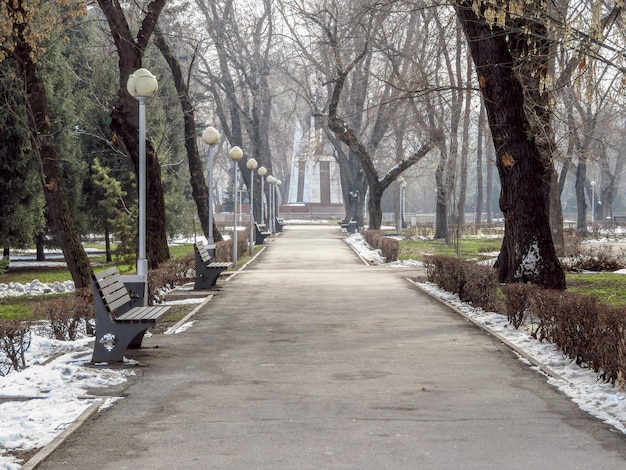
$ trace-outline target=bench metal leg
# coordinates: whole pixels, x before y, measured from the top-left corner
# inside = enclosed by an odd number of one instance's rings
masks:
[[[200,265],[200,267],[196,266],[196,277],[194,285],[194,290],[200,290],[209,289],[216,286],[217,280],[220,274],[228,268],[212,268]]]
[[[146,323],[124,323],[116,324],[112,323],[113,328],[108,329],[101,327],[101,322],[96,321],[96,334],[92,358],[92,362],[96,363],[101,362],[123,362],[125,351],[135,342],[135,348],[140,347],[144,335],[146,331],[151,325]]]
[[[265,239],[270,235],[269,233],[265,233],[257,231],[256,234],[255,244],[257,245],[261,245],[264,244]]]

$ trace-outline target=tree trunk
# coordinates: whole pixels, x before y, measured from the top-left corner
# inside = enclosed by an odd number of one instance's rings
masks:
[[[496,160],[501,182],[500,206],[505,218],[505,233],[501,251],[496,264],[502,282],[531,282],[547,288],[565,289],[564,271],[556,255],[549,225],[549,197],[553,165],[549,151],[552,137],[548,116],[539,114],[538,108],[527,110],[525,90],[520,80],[528,79],[515,68],[515,57],[520,51],[511,52],[508,47],[527,47],[526,43],[513,41],[504,34],[494,34],[492,28],[472,10],[471,2],[457,0],[457,12],[466,35],[474,62],[490,125],[496,151]],[[540,57],[544,51],[543,44],[537,43],[536,55]],[[545,127],[542,134],[538,134],[538,123]],[[541,30],[541,24],[533,24],[534,28]],[[534,38],[545,36],[536,31]],[[542,77],[532,77],[537,80]]]
[[[36,261],[37,261],[41,262],[46,261],[45,250],[45,236],[43,232],[39,232],[41,233],[38,233],[35,240],[36,250]]]
[[[487,224],[493,224],[494,217],[493,198],[493,180],[494,166],[492,163],[494,155],[493,154],[494,152],[493,145],[488,145],[487,150],[487,156],[486,160],[487,164],[486,174],[486,208]]]
[[[32,60],[32,52],[25,42],[19,42],[15,52],[20,58],[25,79],[27,99],[29,107],[30,128],[33,144],[34,154],[38,161],[39,173],[48,209],[52,220],[70,273],[74,282],[76,289],[82,289],[90,286],[90,278],[92,271],[89,260],[80,240],[80,235],[74,221],[64,186],[60,158],[57,154],[49,118],[46,92],[43,81],[36,65]]]
[[[482,222],[482,217],[484,193],[483,188],[483,139],[485,122],[485,117],[484,106],[481,105],[480,110],[478,124],[477,147],[476,176],[476,214],[475,223],[479,226]]]
[[[380,230],[382,223],[382,213],[381,204],[382,192],[376,191],[372,191],[370,185],[369,202],[368,200],[369,222],[369,230]]]
[[[434,238],[448,240],[448,214],[447,207],[448,197],[444,177],[445,179],[445,170],[446,164],[445,151],[442,151],[439,163],[435,173],[436,185],[436,196],[435,219],[435,233]]]
[[[14,48],[11,52],[17,60],[24,83],[28,108],[29,130],[33,153],[37,161],[38,171],[49,213],[52,220],[70,273],[77,289],[87,288],[90,284],[91,268],[80,239],[80,235],[73,219],[72,213],[64,187],[61,160],[54,143],[54,136],[49,118],[47,96],[42,74],[35,61],[35,53],[28,39],[33,33],[27,30],[34,26],[24,22],[13,24]],[[24,11],[25,5],[21,2],[15,2],[13,7],[24,19],[29,16]]]
[[[111,235],[108,223],[105,226],[105,235],[104,233],[105,241],[105,258],[107,263],[111,263],[112,261],[111,246],[110,237]]]
[[[581,154],[577,167],[575,185],[575,190],[577,205],[577,229],[587,234],[587,207],[585,195],[585,186],[587,178],[586,173],[586,159]]]
[[[107,18],[113,39],[117,49],[120,78],[118,98],[111,114],[112,119],[111,128],[119,143],[131,160],[136,176],[139,168],[138,107],[137,100],[128,93],[126,85],[129,75],[141,67],[142,56],[155,28],[161,11],[167,0],[152,0],[146,8],[146,15],[143,19],[136,39],[133,37],[123,11],[117,0],[98,0],[99,5]],[[167,242],[164,195],[161,180],[161,171],[157,156],[151,141],[146,139],[146,191],[151,201],[146,206],[146,254],[149,268],[154,269],[162,262],[170,258]]]
[[[554,247],[558,256],[564,256],[565,244],[563,228],[563,215],[560,194],[558,176],[556,169],[553,169],[551,174],[550,197],[549,215],[550,221],[550,225]]]
[[[195,114],[194,109],[188,94],[188,89],[179,60],[174,54],[162,32],[157,28],[155,32],[155,42],[169,66],[179,98],[183,115],[185,136],[185,145],[190,173],[190,183],[192,190],[192,197],[195,202],[202,230],[206,238],[209,239],[209,207],[208,188],[204,176],[203,167],[197,145]],[[213,224],[212,233],[214,241],[222,241],[222,237],[217,226]]]

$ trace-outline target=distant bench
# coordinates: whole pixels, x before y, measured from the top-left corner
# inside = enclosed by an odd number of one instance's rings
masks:
[[[259,224],[255,222],[255,233],[256,231],[255,244],[257,245],[261,245],[264,243],[265,239],[271,235],[271,231],[266,231],[264,225],[259,225]]]
[[[358,231],[357,222],[353,219],[349,220],[343,219],[340,223],[341,228],[346,230],[348,233],[353,234],[357,232]]]
[[[211,262],[212,258],[208,247],[201,242],[197,242],[194,246],[196,266],[196,278],[194,286],[195,290],[208,289],[216,285],[217,280],[220,274],[231,266],[231,262]]]
[[[626,215],[614,215],[613,217],[613,221],[616,226],[626,226]]]
[[[94,294],[96,321],[96,334],[92,362],[123,362],[125,352],[127,348],[140,348],[145,332],[153,326],[169,312],[170,306],[131,307],[132,300],[116,267],[112,267],[92,275],[92,287]]]

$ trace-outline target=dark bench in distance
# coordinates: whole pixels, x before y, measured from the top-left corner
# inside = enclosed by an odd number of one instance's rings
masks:
[[[166,315],[171,307],[165,306],[131,307],[132,300],[126,287],[116,267],[112,267],[92,275],[92,287],[94,295],[96,322],[96,334],[92,362],[123,362],[125,352],[127,348],[139,348],[146,331]]]
[[[201,242],[197,242],[194,246],[196,266],[196,278],[194,288],[196,290],[208,289],[215,286],[218,278],[220,274],[231,266],[231,262],[211,262],[211,255],[207,246],[206,246]]]
[[[616,227],[617,226],[626,226],[626,215],[614,215],[613,217],[613,221]]]
[[[343,219],[340,224],[342,229],[345,229],[348,233],[353,234],[357,232],[358,231],[357,222],[353,219],[349,220]]]
[[[255,234],[256,232],[255,240],[255,244],[257,245],[261,245],[264,243],[265,239],[271,235],[271,232],[265,230],[265,226],[260,225],[255,222]]]

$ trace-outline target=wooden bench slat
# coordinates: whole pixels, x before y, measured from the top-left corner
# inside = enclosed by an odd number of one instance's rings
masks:
[[[231,263],[229,262],[215,262],[207,265],[207,267],[223,268],[227,268],[231,266]]]
[[[210,253],[208,249],[205,245],[200,242],[195,243],[195,247],[202,260],[204,263],[208,263],[211,261],[211,257]]]
[[[126,289],[122,281],[119,279],[114,282],[103,285],[103,283],[98,283],[98,288],[104,295],[109,296],[115,296],[116,292],[122,291],[126,290]]]
[[[114,312],[122,306],[127,304],[131,301],[130,297],[127,293],[126,295],[119,297],[115,299],[105,298],[105,304],[109,312]]]
[[[114,266],[109,268],[108,268],[94,274],[94,277],[99,281],[105,278],[119,274],[117,269],[118,268]]]
[[[115,319],[116,322],[148,321],[154,322],[166,314],[167,314],[171,307],[169,306],[155,306],[151,307],[136,307]]]

